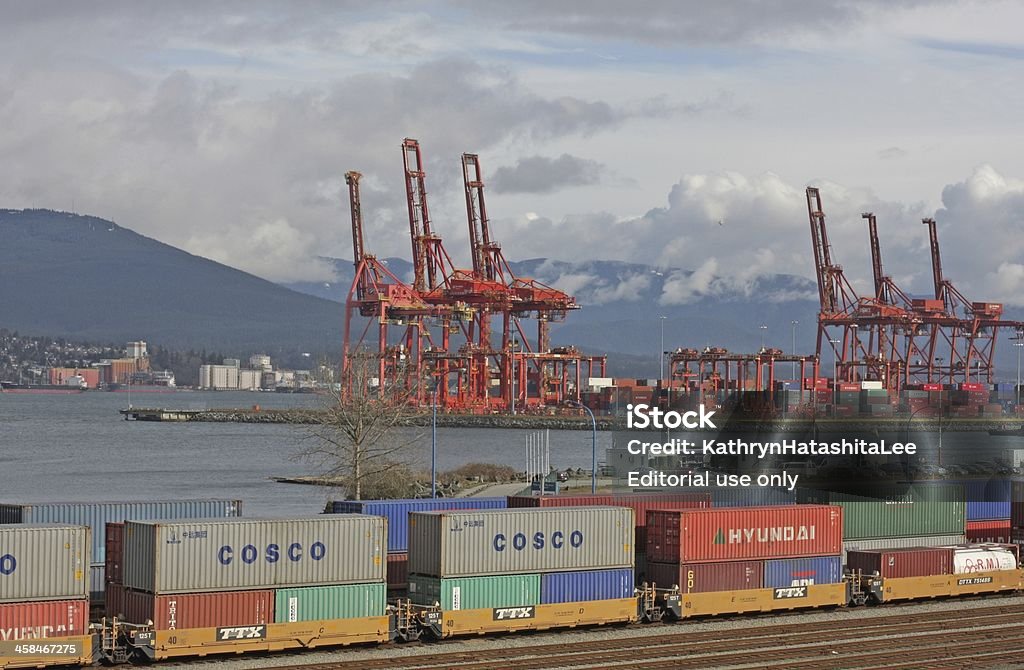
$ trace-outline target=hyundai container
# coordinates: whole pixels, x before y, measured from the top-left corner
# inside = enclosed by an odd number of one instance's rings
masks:
[[[74,502],[52,503],[0,504],[0,523],[54,523],[89,526],[92,530],[92,559],[95,564],[105,562],[105,526],[107,522],[122,522],[126,520],[141,520],[234,517],[241,516],[242,501],[225,499],[219,500],[142,501],[124,502]]]
[[[124,621],[132,623],[144,623],[151,619],[156,630],[171,630],[259,625],[274,623],[274,591],[266,590],[159,595],[133,590],[120,585],[108,585],[108,591],[119,589],[120,593],[110,595],[109,615],[116,612],[110,608],[117,604]]]
[[[931,547],[963,544],[966,540],[964,535],[939,535],[918,537],[868,539],[844,541],[843,546],[843,560],[845,565],[846,554],[853,550],[867,550],[898,549],[914,547]]]
[[[800,502],[839,505],[844,508],[844,529],[843,536],[845,540],[963,534],[965,527],[965,501],[963,487],[939,485],[876,487],[862,495],[827,491],[799,490]]]
[[[631,598],[634,593],[634,569],[625,569],[546,573],[541,575],[541,604],[553,604]]]
[[[777,588],[838,583],[842,581],[843,567],[841,555],[829,556],[771,560],[764,561],[764,575],[763,582],[765,588]]]
[[[291,623],[307,621],[375,617],[386,616],[387,585],[383,583],[359,584],[278,589],[275,594],[275,623]]]
[[[59,601],[27,602],[0,604],[0,641],[26,640],[84,635],[89,625],[89,602],[85,600],[61,600]]]
[[[966,525],[966,537],[968,542],[986,542],[1007,543],[1011,542],[1011,523],[1009,519],[1003,519],[1001,520],[977,521],[968,521]]]
[[[439,603],[442,610],[466,610],[524,606],[540,604],[541,578],[540,574],[526,574],[468,577],[443,578],[414,574],[409,574],[409,598],[413,603],[428,606]]]
[[[158,594],[306,586],[386,581],[386,518],[360,515],[326,515],[304,519],[249,520],[128,521],[124,533],[124,584],[131,588]]]
[[[648,582],[653,582],[659,588],[667,589],[677,585],[682,593],[696,593],[758,589],[763,587],[763,561],[724,561],[726,562],[682,564],[649,562],[647,568]]]
[[[860,550],[848,552],[846,561],[849,570],[860,571],[866,575],[876,574],[883,578],[897,578],[916,577],[952,574],[952,553],[950,549],[938,547],[917,547],[915,548],[876,550]]]
[[[507,505],[506,498],[502,497],[460,498],[410,499],[371,500],[357,501],[331,501],[326,504],[325,513],[332,514],[362,514],[387,517],[388,521],[388,551],[395,553],[407,552],[408,544],[408,513],[413,512],[479,509],[504,509]]]
[[[841,507],[825,505],[793,505],[764,507],[674,511],[656,510],[648,511],[648,539],[646,555],[649,563],[685,563],[746,560],[840,554],[842,546],[843,511]]]
[[[90,529],[86,526],[50,525],[18,525],[0,525],[0,602],[71,599],[88,601],[90,584]]]
[[[615,507],[570,507],[563,508],[492,510],[410,513],[410,532],[409,573],[439,577],[499,575],[615,568],[632,568],[634,563],[634,518],[632,509]]]

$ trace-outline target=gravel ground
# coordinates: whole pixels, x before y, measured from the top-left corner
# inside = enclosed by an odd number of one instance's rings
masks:
[[[673,626],[632,626],[571,630],[445,641],[437,644],[409,645],[395,645],[279,654],[218,661],[207,660],[200,663],[161,663],[160,668],[190,668],[215,666],[216,670],[243,670],[287,666],[300,667],[307,664],[334,662],[356,669],[362,660],[392,657],[419,656],[434,653],[528,647],[536,645],[562,642],[575,643],[601,639],[634,638],[662,635],[684,627],[691,631],[723,631],[733,629],[748,629],[783,623],[787,624],[880,617],[918,612],[948,611],[959,619],[964,618],[970,610],[998,605],[1024,604],[1024,596],[993,598],[957,599],[869,608],[840,609],[781,615],[748,615],[679,623]]]

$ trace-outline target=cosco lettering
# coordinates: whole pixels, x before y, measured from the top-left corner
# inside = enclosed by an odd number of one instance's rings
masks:
[[[528,538],[526,534],[522,532],[514,533],[510,540],[504,533],[498,533],[493,537],[492,548],[498,552],[503,552],[510,546],[517,551],[523,551],[528,547],[534,550],[542,550],[549,546],[556,550],[564,548],[567,542],[569,547],[576,549],[580,548],[584,542],[584,534],[579,530],[574,530],[569,533],[567,539],[564,531],[555,531],[548,538],[543,531],[538,531]]]
[[[0,575],[5,576],[11,575],[17,569],[17,560],[12,554],[5,554],[0,557]]]
[[[299,562],[306,557],[317,562],[325,557],[327,552],[326,545],[318,540],[309,546],[308,551],[304,551],[303,545],[298,542],[291,543],[282,549],[281,545],[273,543],[268,544],[262,551],[262,560],[273,565],[285,558],[291,562]],[[261,556],[260,550],[254,544],[246,544],[237,552],[237,556],[242,563],[250,565],[259,561]],[[231,565],[236,557],[236,550],[230,545],[224,545],[217,552],[217,561],[224,566]]]

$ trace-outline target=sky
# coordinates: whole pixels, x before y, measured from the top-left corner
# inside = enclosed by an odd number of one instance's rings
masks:
[[[1019,125],[1024,113],[1024,6],[1010,2],[746,0],[712,3],[681,0],[521,2],[169,2],[117,0],[78,3],[0,0],[0,207],[43,207],[101,216],[153,238],[274,281],[331,281],[333,271],[318,257],[352,258],[345,171],[361,171],[367,251],[382,257],[411,255],[400,146],[405,136],[421,140],[432,220],[457,265],[469,262],[460,154],[477,153],[484,171],[491,230],[509,259],[619,260],[695,271],[666,284],[662,302],[676,305],[777,272],[814,277],[804,187],[820,186],[835,258],[859,292],[871,281],[864,211],[877,214],[886,273],[909,292],[928,293],[931,274],[923,216],[937,219],[946,276],[971,298],[1024,305],[1024,162]],[[628,276],[617,293],[629,295]]]

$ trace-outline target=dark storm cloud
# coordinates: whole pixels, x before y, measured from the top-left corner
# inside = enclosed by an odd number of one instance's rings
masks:
[[[550,193],[567,187],[587,185],[598,183],[606,169],[601,163],[565,154],[553,159],[541,156],[532,156],[518,160],[515,166],[502,166],[495,171],[489,183],[495,192],[520,193]]]

